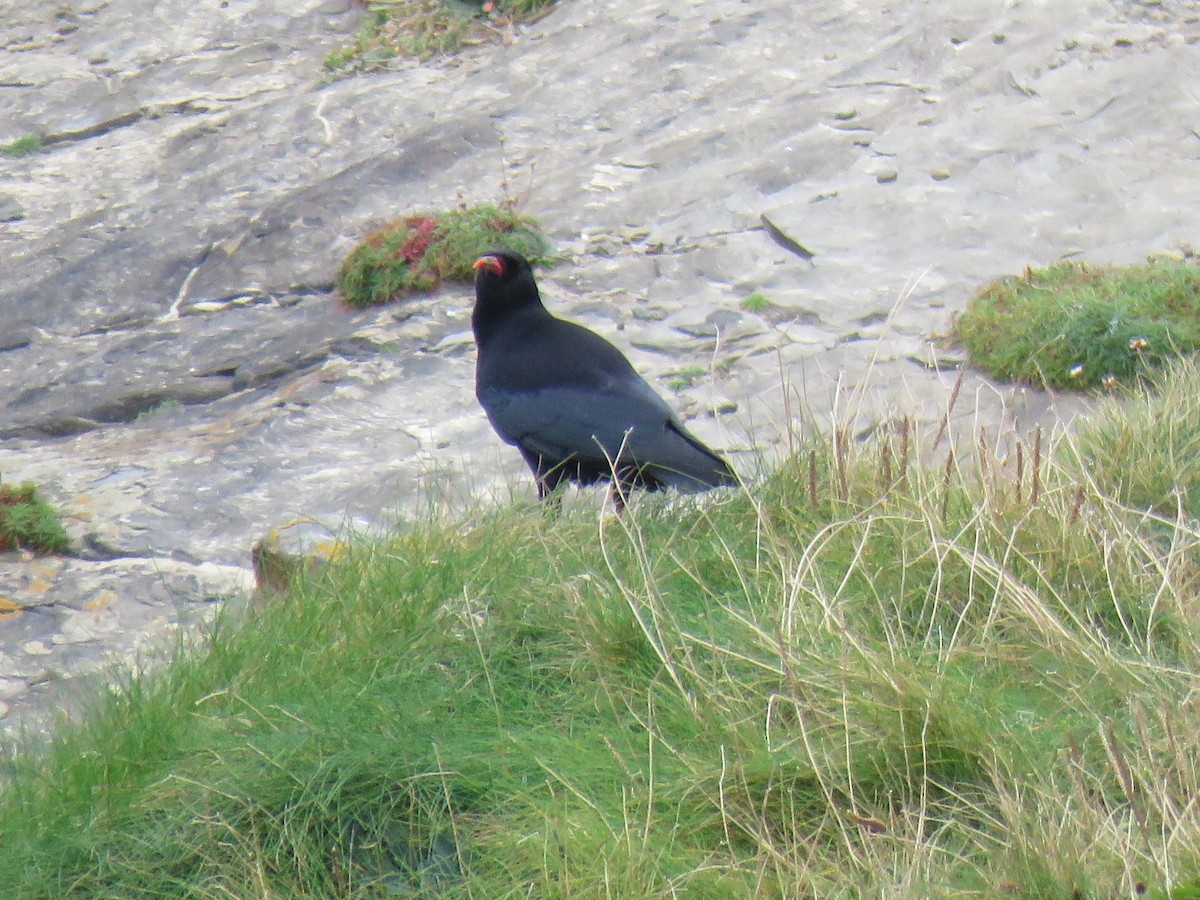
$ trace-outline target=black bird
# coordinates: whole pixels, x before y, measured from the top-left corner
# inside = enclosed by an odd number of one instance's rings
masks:
[[[615,507],[620,511],[629,490],[635,487],[655,491],[669,486],[689,493],[738,483],[729,464],[689,433],[674,413],[615,346],[585,327],[553,317],[543,306],[529,261],[514,252],[498,249],[476,260],[476,301],[471,321],[477,346],[476,395],[496,432],[504,441],[518,448],[535,476],[539,498],[544,499],[566,481],[586,485],[610,480]]]

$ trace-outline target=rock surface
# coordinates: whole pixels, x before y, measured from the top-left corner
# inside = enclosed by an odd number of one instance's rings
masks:
[[[37,133],[42,151],[0,161],[0,478],[35,481],[65,511],[80,559],[1,559],[0,618],[0,727],[37,724],[53,716],[61,678],[121,657],[214,609],[210,600],[248,583],[250,544],[271,526],[297,516],[368,529],[472,495],[533,494],[516,455],[494,438],[473,398],[468,286],[365,313],[345,310],[331,294],[336,266],[368,227],[414,209],[516,196],[560,244],[565,262],[540,278],[553,309],[610,335],[678,404],[702,439],[727,452],[745,474],[780,453],[789,430],[836,420],[859,434],[904,413],[933,430],[945,412],[960,361],[934,340],[973,292],[990,279],[1061,258],[1122,263],[1200,243],[1200,2],[1074,0],[1001,6],[953,0],[898,7],[876,0],[857,2],[570,0],[504,45],[474,48],[454,60],[322,84],[321,59],[355,32],[359,10],[346,0],[167,0],[76,0],[45,7],[0,0],[0,144]],[[1013,433],[1067,421],[1083,402],[990,383],[968,371],[951,419],[968,435],[980,425]],[[770,302],[752,313],[740,302],[756,291]]]

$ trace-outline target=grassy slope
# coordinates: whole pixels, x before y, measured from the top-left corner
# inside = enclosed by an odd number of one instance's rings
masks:
[[[61,734],[47,757],[17,760],[0,803],[0,881],[7,897],[246,897],[357,896],[566,897],[950,896],[1103,897],[1162,892],[1200,871],[1200,709],[1197,509],[1182,520],[1155,494],[1156,516],[1135,512],[1120,462],[1097,468],[1098,448],[1128,446],[1145,466],[1147,446],[1176,458],[1178,478],[1197,479],[1199,416],[1177,421],[1150,406],[1200,395],[1200,376],[1188,366],[1160,400],[1113,406],[1096,430],[1033,472],[1033,453],[979,470],[901,464],[903,438],[861,451],[805,450],[750,494],[672,506],[648,497],[618,522],[577,507],[554,519],[531,507],[494,510],[467,522],[419,524],[390,542],[361,547],[341,566],[275,602],[254,621],[223,621],[207,652],[186,655],[159,676],[127,685],[79,729]],[[1121,441],[1147,422],[1170,422],[1151,438]]]

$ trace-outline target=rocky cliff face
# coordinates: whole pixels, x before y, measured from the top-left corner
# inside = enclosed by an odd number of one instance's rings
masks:
[[[986,280],[1063,257],[1126,263],[1200,242],[1200,4],[1194,2],[928,3],[571,0],[506,44],[472,49],[457,59],[321,84],[321,59],[355,32],[357,9],[344,0],[185,0],[76,0],[49,8],[0,0],[0,143],[37,133],[42,151],[0,162],[0,478],[36,480],[65,512],[81,557],[56,561],[0,560],[0,592],[23,607],[0,625],[0,710],[7,724],[50,708],[55,683],[210,610],[206,600],[245,580],[250,542],[269,526],[296,516],[382,527],[399,513],[479,492],[530,492],[515,454],[495,440],[473,399],[468,285],[377,311],[347,312],[331,294],[335,267],[369,226],[415,208],[518,197],[560,243],[565,262],[541,279],[552,308],[612,336],[664,390],[673,373],[691,370],[676,399],[700,435],[752,472],[759,452],[775,455],[803,403],[819,424],[835,419],[859,433],[902,413],[934,425],[944,413],[956,362],[929,340]],[[953,417],[963,429],[1052,427],[1078,404],[968,376]],[[770,302],[751,311],[740,304],[753,291]]]

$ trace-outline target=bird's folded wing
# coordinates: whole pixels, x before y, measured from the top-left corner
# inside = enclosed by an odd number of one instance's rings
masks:
[[[726,482],[724,464],[695,440],[677,420],[669,408],[648,385],[625,382],[615,391],[560,387],[523,392],[508,392],[494,388],[482,390],[479,397],[494,427],[509,442],[550,460],[563,460],[573,457],[598,461],[622,459],[637,465],[652,467],[661,481],[683,489],[694,489],[700,486]]]
[[[611,456],[619,452],[629,429],[648,430],[656,419],[661,430],[664,417],[658,410],[627,398],[580,389],[559,387],[515,393],[493,388],[480,391],[480,399],[494,427],[511,443],[524,445],[546,456],[564,457],[575,454],[587,457],[603,457],[602,447]]]

